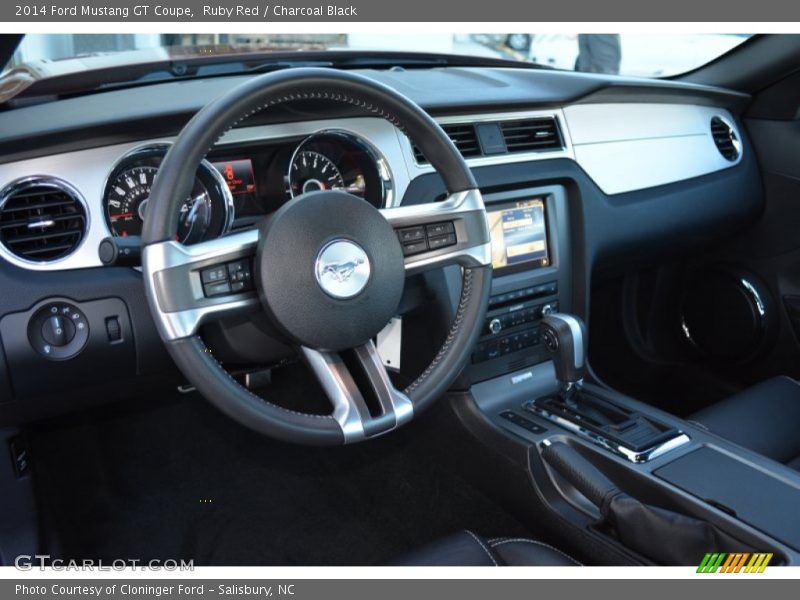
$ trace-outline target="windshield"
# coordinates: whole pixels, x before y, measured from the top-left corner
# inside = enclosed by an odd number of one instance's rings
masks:
[[[664,77],[686,72],[709,62],[745,41],[750,36],[743,34],[548,34],[522,33],[498,34],[393,34],[350,33],[340,34],[32,34],[25,37],[7,65],[5,74],[22,72],[37,80],[94,69],[106,69],[124,65],[167,62],[182,59],[214,58],[217,64],[227,56],[281,52],[323,51],[330,50],[412,52],[504,59],[559,69],[643,77]]]

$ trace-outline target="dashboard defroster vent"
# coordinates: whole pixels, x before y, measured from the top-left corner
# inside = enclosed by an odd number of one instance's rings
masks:
[[[720,117],[716,116],[711,119],[711,134],[714,142],[721,155],[727,160],[733,162],[739,158],[741,151],[741,142],[735,130],[727,121]]]
[[[73,187],[61,180],[45,177],[30,177],[11,183],[0,192],[0,243],[9,254],[26,262],[44,263],[60,259],[72,253],[81,244],[87,229],[87,209],[81,196]]]

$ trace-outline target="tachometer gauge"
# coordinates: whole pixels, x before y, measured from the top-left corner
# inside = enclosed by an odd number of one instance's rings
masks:
[[[135,149],[121,159],[107,181],[104,202],[107,222],[112,235],[125,237],[141,235],[144,221],[147,217],[150,194],[162,159],[167,150],[167,145],[154,145]],[[190,244],[221,235],[228,230],[233,217],[233,203],[230,191],[218,171],[204,160],[199,167],[190,195],[179,206],[179,221],[176,239],[185,244]]]
[[[149,197],[152,184],[157,171],[156,167],[137,167],[121,172],[112,183],[106,206],[107,214],[112,231],[115,235],[127,237],[141,234],[144,214]]]
[[[112,182],[107,203],[107,214],[112,231],[116,235],[124,237],[141,234],[149,200],[150,193],[158,168],[150,166],[140,166],[122,171]],[[196,181],[190,197],[180,206],[180,218],[177,236],[179,241],[186,243],[198,242],[203,236],[210,223],[212,210],[210,195],[201,182]]]
[[[290,167],[289,181],[292,194],[294,196],[313,191],[320,191],[334,189],[341,189],[345,187],[344,180],[339,170],[332,160],[319,152],[307,150],[297,153]]]

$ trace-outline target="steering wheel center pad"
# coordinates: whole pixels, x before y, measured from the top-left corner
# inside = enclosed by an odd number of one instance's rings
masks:
[[[340,351],[363,344],[375,336],[397,312],[405,281],[403,252],[393,228],[375,207],[348,193],[333,190],[312,192],[292,199],[262,224],[256,258],[256,281],[262,304],[271,320],[287,337],[298,345],[328,351]],[[357,259],[347,256],[340,262],[321,266],[340,269],[330,281],[334,285],[346,282],[353,274],[350,269],[369,266],[369,278],[362,290],[349,298],[335,298],[324,291],[318,279],[318,258],[325,247],[339,240],[352,241],[366,253],[366,265],[357,265]]]

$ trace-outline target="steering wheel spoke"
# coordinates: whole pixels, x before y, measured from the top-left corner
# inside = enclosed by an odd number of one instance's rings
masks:
[[[373,342],[369,342],[347,351],[349,360],[345,360],[345,353],[324,352],[305,347],[301,348],[303,358],[317,378],[333,407],[332,417],[336,420],[341,428],[345,443],[355,442],[387,433],[413,418],[413,406],[411,400],[393,386]]]
[[[491,246],[482,196],[479,190],[472,189],[451,194],[440,202],[436,202],[385,209],[381,211],[397,233],[403,247],[406,275],[456,264],[467,268],[491,265]]]
[[[257,228],[197,244],[186,246],[176,241],[167,241],[149,245],[144,248],[142,256],[146,287],[156,300],[156,323],[164,339],[170,341],[188,337],[195,334],[201,324],[217,319],[248,312],[260,307],[254,284],[254,274],[251,263],[256,251],[259,234]]]

